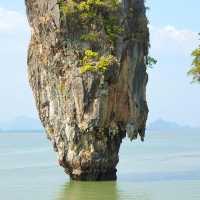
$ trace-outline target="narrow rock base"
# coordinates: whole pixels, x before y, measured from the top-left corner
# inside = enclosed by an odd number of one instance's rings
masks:
[[[100,172],[102,171],[97,171],[93,173],[89,172],[81,172],[81,174],[79,175],[75,175],[73,174],[70,176],[71,180],[80,181],[115,181],[117,179],[117,175],[116,174],[117,170],[115,169],[111,169],[111,170]]]

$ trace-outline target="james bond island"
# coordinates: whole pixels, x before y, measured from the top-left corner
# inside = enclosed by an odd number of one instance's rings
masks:
[[[146,86],[148,79],[146,68],[148,61],[149,38],[148,21],[146,17],[146,8],[143,0],[26,0],[27,14],[32,34],[28,54],[28,72],[30,84],[32,89],[40,119],[45,129],[47,135],[57,153],[59,163],[73,180],[116,180],[116,167],[119,160],[118,152],[123,138],[127,136],[132,140],[139,136],[144,140],[148,109],[146,99]]]

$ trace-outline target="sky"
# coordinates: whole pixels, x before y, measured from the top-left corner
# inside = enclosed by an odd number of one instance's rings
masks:
[[[147,12],[150,24],[149,24],[151,39],[151,45],[150,54],[158,60],[157,65],[152,69],[148,69],[149,81],[147,88],[147,98],[150,112],[148,121],[151,122],[161,118],[168,121],[173,121],[183,125],[200,126],[200,84],[191,84],[191,77],[187,77],[187,72],[190,67],[192,61],[191,54],[192,50],[198,46],[199,41],[198,32],[200,32],[200,14],[199,10],[200,4],[200,0],[169,0],[165,1],[157,0],[147,0],[146,5],[151,8]],[[0,82],[0,121],[6,121],[21,116],[25,116],[38,118],[34,102],[27,78],[27,69],[26,60],[28,44],[30,37],[29,27],[26,19],[24,1],[20,0],[6,1],[8,0],[0,0]]]

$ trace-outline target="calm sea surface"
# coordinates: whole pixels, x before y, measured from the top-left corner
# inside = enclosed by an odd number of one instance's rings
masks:
[[[118,182],[74,182],[69,180],[69,177],[64,174],[63,169],[59,167],[56,160],[56,156],[44,134],[38,133],[0,133],[0,200],[200,200],[200,133],[153,133],[148,133],[144,144],[139,141],[130,142],[126,140],[121,147],[120,156],[120,161],[118,167]]]

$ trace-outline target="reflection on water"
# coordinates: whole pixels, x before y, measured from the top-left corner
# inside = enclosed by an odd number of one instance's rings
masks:
[[[105,200],[103,199],[115,200],[119,199],[117,189],[116,182],[81,182],[69,181],[69,182],[65,184],[61,191],[56,200],[91,200]]]
[[[116,182],[81,182],[69,181],[63,186],[61,191],[60,192],[57,196],[56,200],[130,200],[151,200],[148,196],[147,192],[142,191],[141,188],[135,187],[134,188],[132,183],[131,187],[127,184],[120,184],[120,185]]]

